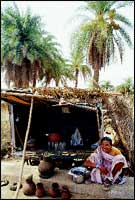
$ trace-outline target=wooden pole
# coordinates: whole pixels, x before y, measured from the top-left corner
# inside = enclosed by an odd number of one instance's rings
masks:
[[[12,148],[11,152],[12,151],[11,153],[13,157],[14,155],[14,148],[16,147],[15,138],[15,132],[14,119],[14,113],[13,106],[11,103],[10,107],[11,111],[10,119],[11,125],[11,140],[12,146],[11,144]]]
[[[103,115],[102,106],[102,102],[98,102],[98,105],[97,105],[101,112],[101,122],[100,133],[100,137],[101,139],[104,135],[104,126]]]
[[[96,110],[97,122],[98,127],[99,139],[101,138],[101,133],[99,120],[98,110]]]
[[[28,137],[30,127],[32,115],[33,105],[33,96],[31,99],[31,105],[30,109],[29,116],[28,124],[25,137],[24,145],[22,158],[21,169],[19,178],[19,182],[17,186],[17,189],[15,195],[15,199],[19,198],[18,197],[19,190],[21,183],[23,172],[24,162],[26,149]]]

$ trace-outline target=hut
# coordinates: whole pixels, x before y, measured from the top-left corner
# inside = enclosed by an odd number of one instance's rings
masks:
[[[94,97],[95,95],[93,94],[91,99],[88,103],[82,94],[79,98],[78,91],[69,90],[55,89],[50,88],[50,89],[43,90],[39,89],[32,92],[25,90],[6,90],[2,91],[1,96],[4,101],[8,102],[11,112],[10,118],[12,118],[12,142],[14,137],[14,143],[17,148],[24,143],[25,134],[28,122],[29,112],[31,102],[31,98],[34,97],[34,104],[32,114],[31,126],[30,127],[29,136],[36,139],[39,147],[42,148],[48,149],[48,138],[51,140],[50,134],[54,133],[58,133],[60,136],[60,141],[66,143],[66,149],[71,148],[70,141],[71,137],[74,133],[76,128],[78,129],[80,133],[83,140],[82,148],[89,149],[91,144],[93,144],[97,142],[101,136],[102,132],[102,117],[101,100],[100,96]],[[89,96],[89,94],[86,95]]]
[[[36,142],[38,148],[44,149],[45,151],[52,150],[70,151],[73,150],[85,151],[90,150],[91,146],[99,141],[100,137],[104,136],[105,130],[105,119],[104,114],[107,113],[110,117],[112,121],[113,127],[116,132],[119,139],[116,145],[124,147],[124,152],[126,152],[127,158],[133,163],[133,150],[133,119],[130,119],[132,115],[123,101],[120,93],[108,93],[103,91],[97,90],[93,91],[84,89],[68,88],[35,88],[33,89],[21,89],[1,90],[1,99],[9,104],[11,113],[10,116],[12,124],[12,140],[15,146],[18,147],[24,144],[25,135],[28,123],[31,100],[33,97],[33,106],[30,129],[29,130],[29,137],[33,138]],[[72,137],[75,133],[76,128],[79,130],[79,137],[82,139],[83,143],[75,146],[71,145],[71,141]]]

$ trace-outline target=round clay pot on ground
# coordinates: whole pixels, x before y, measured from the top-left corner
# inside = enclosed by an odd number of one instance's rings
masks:
[[[48,195],[54,198],[59,197],[60,197],[61,193],[60,192],[59,184],[56,182],[52,183],[51,189],[50,187],[48,190]]]
[[[70,199],[71,198],[71,194],[67,186],[65,185],[62,186],[61,195],[61,199]]]
[[[42,183],[37,183],[36,188],[35,196],[40,197],[42,197],[46,195],[46,193]]]
[[[43,160],[40,160],[40,162],[38,166],[38,168],[40,175],[38,175],[42,178],[48,178],[52,176],[54,174],[55,164],[51,158],[49,157],[43,157]]]
[[[25,181],[23,185],[22,190],[25,195],[34,195],[36,190],[36,186],[32,179],[33,177],[33,175],[30,175]]]

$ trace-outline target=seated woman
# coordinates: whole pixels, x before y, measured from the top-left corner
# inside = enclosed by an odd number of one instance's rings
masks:
[[[105,186],[112,184],[119,183],[118,180],[120,180],[120,175],[122,171],[122,168],[124,168],[128,167],[127,164],[125,157],[122,155],[120,150],[113,146],[112,147],[112,142],[111,138],[107,137],[103,137],[100,142],[100,144],[96,150],[88,157],[84,163],[84,166],[91,169],[92,168],[90,175],[91,177],[91,181],[95,183],[99,183],[101,184],[103,183],[107,185]]]

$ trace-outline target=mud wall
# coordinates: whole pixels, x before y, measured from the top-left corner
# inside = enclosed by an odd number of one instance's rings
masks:
[[[9,143],[11,140],[10,127],[9,112],[8,107],[8,103],[7,103],[3,101],[1,101],[1,149],[5,148],[8,141]]]

